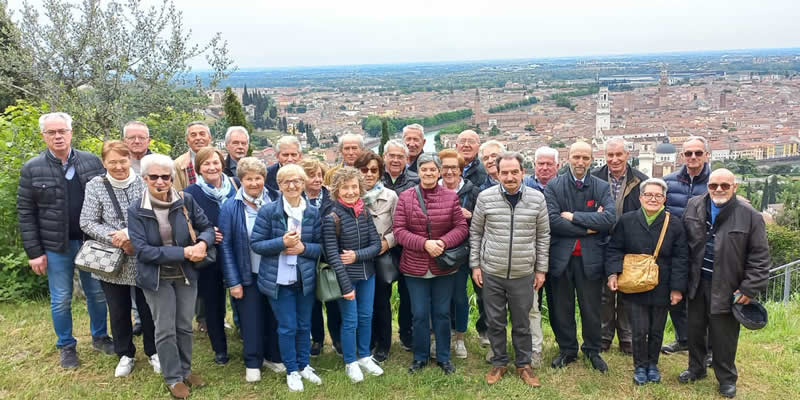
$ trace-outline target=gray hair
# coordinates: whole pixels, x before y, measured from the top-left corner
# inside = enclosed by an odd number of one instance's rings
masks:
[[[241,132],[245,134],[247,138],[247,139],[249,143],[250,138],[249,134],[246,128],[242,126],[232,126],[227,129],[225,136],[225,142],[226,144],[230,142],[230,138],[234,132]]]
[[[155,166],[169,169],[171,175],[174,181],[175,175],[175,171],[174,162],[169,156],[162,154],[158,154],[155,153],[144,156],[141,160],[141,176],[143,177],[147,175],[151,167]]]
[[[201,121],[194,121],[190,122],[186,125],[185,136],[188,136],[189,130],[191,127],[196,126],[201,126],[205,128],[206,132],[210,134],[210,129],[208,125],[205,122]]]
[[[72,130],[72,122],[73,122],[72,118],[69,114],[62,112],[52,112],[54,113],[49,113],[41,115],[38,122],[39,126],[40,132],[44,132],[44,126],[47,121],[55,120],[59,119],[65,122],[67,129]]]
[[[418,168],[424,164],[429,162],[433,162],[437,167],[440,171],[442,166],[441,161],[438,156],[434,153],[423,153],[418,156],[417,161]]]
[[[609,147],[617,145],[622,145],[623,149],[626,153],[628,152],[627,148],[627,144],[628,144],[623,137],[622,137],[616,136],[618,137],[613,137],[609,139],[606,143],[606,149]]]
[[[692,135],[684,142],[684,145],[689,142],[692,141],[697,140],[702,142],[703,144],[704,149],[706,152],[710,152],[710,150],[708,142],[706,138],[705,137]]]
[[[255,157],[244,157],[238,161],[237,166],[237,176],[240,180],[243,179],[246,174],[251,173],[257,174],[262,176],[266,178],[266,167],[263,161]]]
[[[298,153],[302,153],[302,148],[300,142],[295,136],[287,135],[279,138],[276,142],[273,148],[276,154],[280,152],[282,147],[288,145],[292,145],[297,147]]]
[[[123,139],[126,137],[127,131],[130,127],[142,127],[147,132],[147,136],[149,139],[149,130],[148,126],[144,122],[136,120],[134,120],[127,122],[123,127],[122,131],[123,135]]]
[[[492,139],[480,145],[478,153],[482,156],[485,149],[489,147],[495,147],[499,148],[500,152],[505,152],[506,150],[505,145],[501,142],[497,140]]]
[[[518,161],[521,170],[525,168],[523,167],[524,161],[523,156],[519,152],[509,151],[504,151],[497,156],[496,167],[499,174],[501,160],[507,160],[514,159]]]
[[[402,140],[398,139],[391,139],[385,143],[384,148],[384,154],[385,154],[389,151],[389,147],[398,147],[402,149],[407,157],[409,152],[408,148]]]
[[[559,161],[559,154],[557,150],[548,146],[543,146],[538,148],[535,152],[534,157],[534,164],[540,156],[552,156],[556,165]]]
[[[649,178],[640,184],[640,193],[643,193],[647,185],[657,185],[661,187],[663,195],[666,196],[668,190],[668,186],[666,182],[662,179],[658,178]]]
[[[338,146],[340,150],[341,150],[345,141],[348,140],[354,139],[358,140],[360,149],[363,149],[365,145],[363,135],[359,134],[347,133],[339,137]]]
[[[405,137],[406,132],[410,130],[415,130],[420,132],[424,139],[424,127],[417,123],[413,123],[415,124],[411,124],[407,125],[402,129],[403,137]]]

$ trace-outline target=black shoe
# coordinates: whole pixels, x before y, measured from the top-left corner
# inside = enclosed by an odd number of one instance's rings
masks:
[[[696,374],[687,369],[681,372],[678,379],[680,383],[685,384],[706,378],[708,376],[705,372],[701,374]]]
[[[598,353],[593,353],[588,355],[588,357],[594,369],[604,373],[609,369],[607,364]]]
[[[382,363],[387,360],[389,352],[388,350],[380,349],[376,348],[374,352],[372,354],[372,358],[375,362],[380,363]]]
[[[414,360],[408,370],[409,373],[412,374],[426,367],[427,363],[428,362]]]
[[[621,342],[619,345],[620,352],[621,352],[626,355],[632,355],[633,352],[632,347],[632,343],[630,342]]]
[[[720,385],[719,388],[719,392],[723,397],[730,398],[734,398],[736,395],[736,385],[734,384],[729,384],[725,385]]]
[[[319,356],[321,353],[323,345],[321,342],[313,342],[310,349],[310,356],[315,357]]]
[[[92,346],[95,350],[100,351],[106,354],[111,355],[115,354],[114,350],[113,341],[110,337],[106,336],[99,338],[92,338]]]
[[[404,350],[410,352],[412,351],[412,345],[413,341],[409,338],[405,338],[401,337],[401,345]]]
[[[601,343],[601,347],[600,351],[603,352],[605,352],[609,350],[611,346],[611,342],[608,342],[604,341]]]
[[[635,368],[633,376],[633,380],[634,384],[638,386],[645,385],[648,381],[647,370],[644,368],[639,367],[641,368]]]
[[[342,347],[340,342],[334,342],[333,345],[335,351],[337,355],[342,356],[343,356],[343,354]]]
[[[688,351],[688,344],[684,342],[684,343],[679,342],[675,341],[663,346],[661,349],[662,353],[667,354],[671,354],[679,352]]]
[[[561,368],[565,367],[569,364],[577,360],[577,356],[572,354],[559,353],[553,361],[552,360],[551,367],[554,368]]]
[[[454,366],[451,362],[437,362],[437,365],[441,368],[445,375],[449,375],[455,373],[456,370]]]
[[[215,360],[216,364],[220,365],[224,365],[228,363],[229,362],[229,358],[227,353],[225,352],[215,353]]]
[[[73,344],[73,345],[60,348],[60,366],[64,369],[73,369],[79,367],[79,362],[76,350],[76,346]]]
[[[713,362],[713,353],[710,351],[709,350],[705,359],[705,364],[707,368],[711,367]]]
[[[132,328],[132,333],[134,336],[138,336],[142,334],[142,324],[139,322],[138,322],[134,324]]]

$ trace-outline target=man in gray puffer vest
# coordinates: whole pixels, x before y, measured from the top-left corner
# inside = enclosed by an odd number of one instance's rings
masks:
[[[503,152],[497,159],[500,184],[480,192],[474,211],[470,231],[471,254],[470,261],[474,280],[483,290],[483,299],[487,320],[487,333],[493,354],[491,371],[486,375],[487,382],[494,385],[507,370],[506,365],[509,359],[506,349],[506,314],[510,311],[512,326],[512,338],[518,375],[530,386],[539,387],[539,381],[531,369],[532,349],[532,334],[529,313],[535,306],[536,292],[544,283],[549,261],[550,230],[547,206],[544,196],[538,191],[522,185],[524,172],[522,155],[514,152]],[[532,328],[541,336],[541,324]]]

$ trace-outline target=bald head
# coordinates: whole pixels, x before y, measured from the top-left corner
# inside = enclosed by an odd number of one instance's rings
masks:
[[[456,148],[459,154],[461,154],[467,163],[471,162],[474,159],[478,152],[480,141],[478,134],[472,130],[465,130],[458,135],[456,143]]]
[[[592,161],[592,150],[591,145],[585,142],[576,142],[570,146],[569,153],[569,162],[572,173],[576,178],[581,179],[585,176]]]
[[[708,191],[712,201],[715,205],[720,206],[726,203],[735,195],[737,187],[735,180],[735,175],[728,169],[721,168],[715,170],[710,174],[708,184]]]

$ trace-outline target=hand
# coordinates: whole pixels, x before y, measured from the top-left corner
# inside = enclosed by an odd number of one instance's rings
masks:
[[[134,255],[135,252],[131,242],[129,240],[125,242],[121,248],[122,248],[126,255]]]
[[[682,294],[680,291],[674,290],[670,292],[670,297],[671,305],[675,305],[679,303],[682,299]]]
[[[118,248],[123,248],[124,243],[130,240],[124,230],[120,230],[107,234],[111,237],[112,245]]]
[[[536,291],[538,291],[542,286],[545,282],[546,278],[546,274],[541,272],[536,272],[535,274],[534,289]]]
[[[198,262],[203,260],[206,255],[207,245],[202,240],[196,244],[192,246],[188,246],[184,248],[184,257],[190,261],[194,262]]]
[[[598,213],[602,213],[604,210],[603,206],[602,205],[598,207],[597,211]]]
[[[302,254],[305,249],[305,245],[301,242],[299,242],[294,246],[285,250],[285,254],[290,255],[297,255]]]
[[[598,232],[592,229],[587,229],[587,234],[595,234]]]
[[[561,213],[561,217],[571,222],[573,219],[573,213],[565,211]]]
[[[607,285],[609,289],[613,292],[617,291],[618,289],[617,274],[613,274],[608,277],[607,281]]]
[[[734,293],[734,296],[739,295],[739,296],[736,302],[737,304],[741,304],[746,305],[750,303],[751,299],[751,298],[745,295],[738,290]]]
[[[480,268],[480,267],[476,268],[472,268],[472,276],[473,282],[474,282],[481,288],[483,287],[482,272]]]
[[[47,265],[47,258],[46,253],[36,258],[29,260],[29,264],[35,274],[39,275],[43,275],[46,273]]]
[[[299,234],[295,231],[287,231],[283,236],[283,242],[285,247],[288,248],[294,247],[300,239],[300,238]]]
[[[223,240],[223,236],[222,234],[217,227],[214,227],[215,235],[215,243],[218,244]]]
[[[356,262],[356,256],[354,251],[352,250],[345,250],[340,253],[340,258],[343,264],[352,264]]]
[[[425,251],[432,257],[437,257],[441,255],[444,250],[444,245],[440,246],[440,241],[430,240],[426,240],[424,246]]]
[[[355,300],[355,290],[351,290],[351,291],[343,295],[343,298],[347,300]]]
[[[388,243],[389,242],[383,239],[381,241],[381,249],[379,253],[379,255],[381,255],[385,253],[389,248]]]
[[[462,207],[461,210],[463,215],[465,219],[470,219],[472,216],[472,212]]]
[[[236,286],[229,288],[230,294],[230,295],[236,299],[241,299],[243,296],[243,289],[242,285],[236,285]]]

